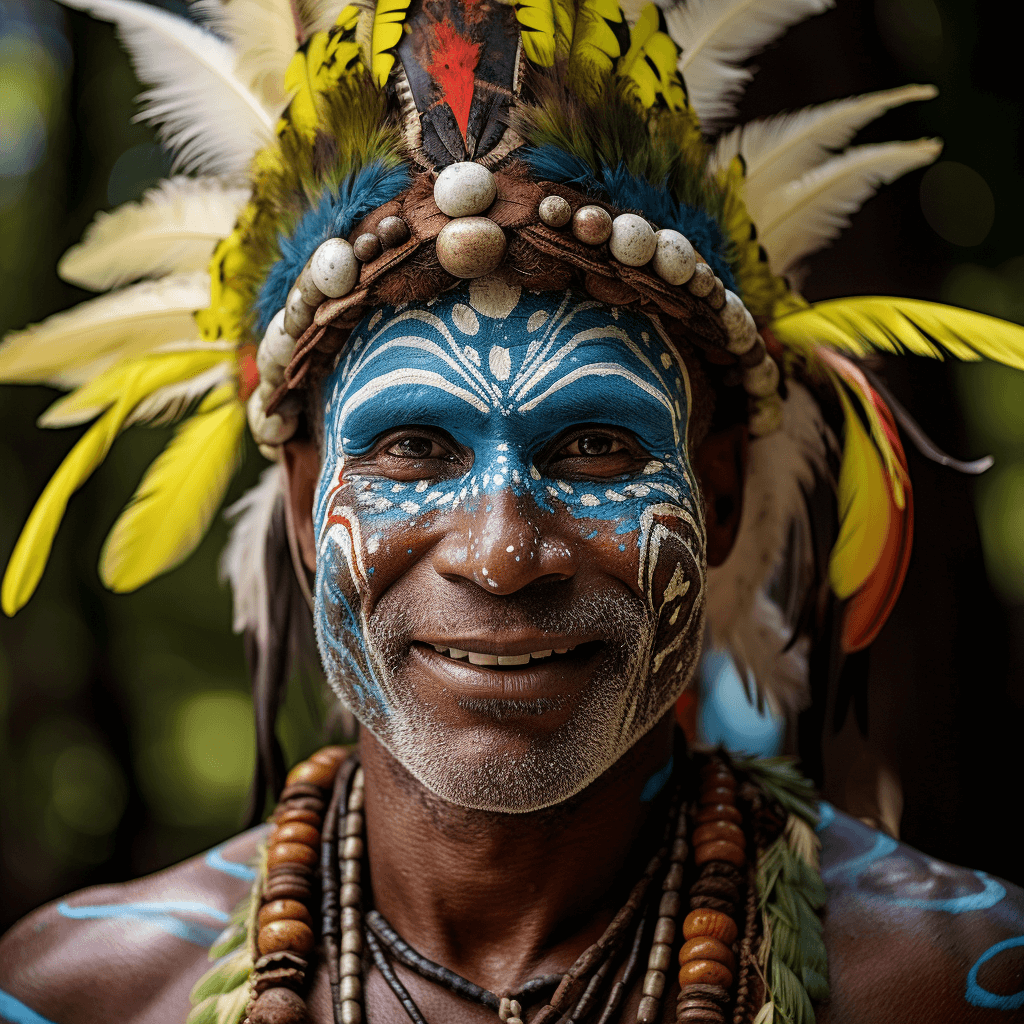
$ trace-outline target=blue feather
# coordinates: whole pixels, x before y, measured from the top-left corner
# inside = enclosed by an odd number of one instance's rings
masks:
[[[581,159],[550,144],[521,151],[522,158],[530,165],[536,178],[570,185],[595,198],[601,198],[619,209],[637,211],[659,226],[679,231],[687,237],[729,289],[736,291],[736,282],[726,255],[729,249],[729,241],[715,217],[703,210],[680,203],[664,185],[655,184],[632,174],[621,164],[614,169],[604,165],[597,173]]]
[[[326,191],[316,206],[305,213],[290,233],[279,235],[278,246],[281,256],[272,266],[259,293],[256,304],[258,333],[262,334],[277,311],[284,306],[289,292],[308,260],[321,243],[332,237],[346,237],[363,217],[401,193],[409,185],[409,172],[405,166],[390,167],[377,160],[349,176],[338,189]]]

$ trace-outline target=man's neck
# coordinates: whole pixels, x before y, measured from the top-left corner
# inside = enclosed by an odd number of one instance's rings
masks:
[[[661,798],[650,802],[649,781],[665,769],[673,749],[673,716],[667,715],[635,747],[578,796],[556,807],[523,815],[475,811],[447,803],[424,788],[366,731],[360,744],[366,782],[366,829],[374,905],[401,936],[422,954],[495,992],[514,990],[531,977],[565,970],[582,950],[600,936],[640,874],[655,845],[660,822],[652,820],[651,809],[663,806]]]

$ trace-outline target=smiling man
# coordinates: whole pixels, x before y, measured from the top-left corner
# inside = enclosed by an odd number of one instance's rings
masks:
[[[219,36],[130,0],[94,0],[98,15],[117,21],[152,91],[148,109],[185,161],[204,170],[102,220],[61,264],[68,277],[91,288],[153,276],[5,340],[0,376],[77,386],[43,415],[47,426],[92,422],[33,510],[3,579],[3,607],[11,615],[32,595],[66,502],[130,423],[183,421],[104,547],[101,575],[115,589],[132,590],[187,556],[220,501],[246,425],[272,467],[239,506],[225,564],[252,659],[258,736],[257,813],[268,787],[276,804],[270,820],[200,857],[144,880],[81,892],[30,915],[0,945],[0,1018],[17,1023],[339,1024],[500,1021],[504,1024],[914,1024],[1024,1021],[1024,893],[985,874],[942,865],[818,801],[791,765],[690,749],[674,717],[709,632],[753,668],[759,687],[778,703],[807,686],[806,646],[822,641],[837,659],[868,645],[886,620],[907,568],[912,521],[906,465],[894,416],[855,358],[873,348],[990,357],[1024,368],[1024,331],[934,303],[854,298],[808,306],[784,276],[829,238],[868,187],[935,158],[935,143],[903,143],[835,154],[872,115],[931,90],[900,90],[707,140],[704,131],[728,112],[749,53],[821,2],[628,9],[600,2],[513,5],[439,0],[330,9],[318,2],[278,11],[284,34],[268,46],[266,5],[234,0],[217,10]],[[273,729],[294,636],[313,624],[327,683],[361,726],[356,747],[326,747],[284,773]]]

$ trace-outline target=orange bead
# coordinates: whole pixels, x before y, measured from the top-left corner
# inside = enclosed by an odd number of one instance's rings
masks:
[[[279,826],[291,822],[302,822],[313,826],[314,828],[319,829],[322,823],[321,815],[312,810],[299,808],[289,808],[281,812],[279,816],[275,816],[274,820]]]
[[[712,786],[702,790],[700,801],[702,805],[723,803],[721,804],[732,805],[735,801],[735,790],[731,788],[719,786]]]
[[[312,867],[319,862],[319,852],[307,845],[300,843],[287,842],[275,844],[269,847],[267,857],[268,870],[282,864],[295,863]]]
[[[314,946],[314,935],[308,924],[295,920],[275,920],[259,929],[257,942],[259,950],[262,955],[283,950],[288,950],[301,954],[308,953]]]
[[[258,917],[258,924],[261,928],[273,921],[282,920],[294,920],[303,922],[312,927],[312,919],[309,911],[305,905],[294,899],[278,899],[262,905]]]
[[[701,772],[701,777],[702,783],[706,786],[715,785],[728,786],[734,789],[736,788],[736,782],[735,777],[731,771],[723,765],[711,763],[705,766]]]
[[[332,784],[336,771],[336,766],[307,760],[296,765],[287,775],[286,784],[302,782],[310,783],[321,788],[327,788]]]
[[[720,840],[715,840],[696,847],[694,851],[694,863],[699,866],[710,861],[724,861],[732,864],[737,867],[743,867],[746,862],[745,854],[743,849],[730,841]]]
[[[679,983],[681,987],[691,984],[703,984],[720,986],[728,990],[733,982],[733,974],[725,965],[711,960],[695,960],[685,963],[680,969],[679,976]]]
[[[317,763],[326,764],[332,766],[336,769],[347,757],[349,753],[349,749],[341,746],[327,746],[319,750],[310,757],[309,760]]]
[[[308,823],[292,821],[279,824],[272,834],[269,840],[269,844],[287,843],[285,842],[300,843],[313,847],[319,846],[320,840],[320,831]]]
[[[712,937],[726,944],[730,944],[736,939],[738,932],[735,922],[727,915],[719,911],[704,908],[691,911],[684,920],[683,927],[683,935],[686,940],[697,937],[704,936]]]
[[[680,964],[695,960],[711,960],[723,964],[729,971],[736,972],[735,957],[731,949],[721,941],[707,936],[699,936],[687,941],[680,950],[679,957]]]
[[[695,821],[699,824],[711,821],[723,820],[732,822],[738,825],[742,823],[742,816],[740,812],[734,805],[718,803],[705,805],[696,814]]]
[[[692,836],[692,842],[695,847],[716,840],[724,840],[745,849],[746,839],[742,829],[736,824],[725,820],[707,822],[696,828]]]

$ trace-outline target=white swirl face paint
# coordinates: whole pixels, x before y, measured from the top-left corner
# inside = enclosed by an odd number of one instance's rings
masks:
[[[686,448],[690,393],[685,366],[657,323],[645,316],[568,294],[516,295],[483,281],[429,305],[385,308],[360,324],[323,390],[325,441],[313,516],[318,540],[315,619],[323,663],[331,686],[355,715],[423,785],[450,802],[491,811],[524,812],[555,804],[577,794],[615,762],[669,710],[692,676],[699,655],[706,569],[704,527],[696,481]],[[443,454],[403,460],[394,454],[411,443]],[[594,445],[613,453],[585,458],[579,444]]]

